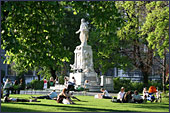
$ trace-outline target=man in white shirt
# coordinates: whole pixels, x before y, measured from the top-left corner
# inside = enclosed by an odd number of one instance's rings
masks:
[[[125,92],[125,88],[123,87],[121,87],[121,91],[118,93],[117,98],[117,102],[122,102],[123,97],[125,93],[124,90]]]

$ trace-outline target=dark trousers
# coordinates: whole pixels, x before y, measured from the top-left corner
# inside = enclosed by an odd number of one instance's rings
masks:
[[[117,99],[118,104],[119,103],[124,103],[119,99]]]
[[[23,99],[17,99],[17,102],[29,102],[29,100]]]
[[[137,100],[134,99],[134,103],[138,102],[136,103],[142,103],[143,101],[143,99]]]
[[[108,96],[103,96],[105,95],[101,96],[105,99],[112,99],[112,97]]]
[[[62,95],[61,94],[57,100],[58,103],[62,103],[63,99],[66,99],[66,97]]]
[[[76,98],[78,97],[72,96],[72,98],[77,100],[80,101],[80,99]]]
[[[68,85],[67,89],[67,93],[70,91],[75,91],[74,85]]]
[[[38,99],[52,99],[47,95],[43,96],[35,97]]]

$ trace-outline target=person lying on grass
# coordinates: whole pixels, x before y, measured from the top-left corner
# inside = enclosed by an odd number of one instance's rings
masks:
[[[98,95],[99,100],[100,99],[104,98],[105,99],[111,99],[113,98],[109,95],[108,91],[103,88],[101,88],[101,92],[103,93],[99,94]]]
[[[57,91],[56,93],[54,89],[52,92],[47,95],[43,96],[35,97],[31,96],[32,98],[43,99],[49,99],[56,100],[58,95],[57,96]]]
[[[31,100],[33,99],[23,99],[13,98],[9,98],[9,96],[5,96],[3,100],[3,102],[40,102],[42,101],[37,101],[37,99]]]
[[[66,88],[65,87],[59,95],[58,94],[57,101],[58,103],[69,104],[75,104],[72,100],[71,98],[77,99],[79,102],[80,100],[74,96],[72,96],[69,92],[68,93]]]

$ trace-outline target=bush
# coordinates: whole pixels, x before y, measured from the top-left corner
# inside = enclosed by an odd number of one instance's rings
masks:
[[[44,84],[43,80],[40,81],[36,80],[32,80],[31,83],[30,83],[32,88],[36,90],[42,90],[44,85]]]
[[[32,89],[32,87],[31,83],[29,83],[26,85],[26,89]]]
[[[13,85],[13,89],[16,90],[20,89],[19,88],[19,85]]]
[[[59,76],[59,84],[64,84],[64,76],[60,75],[62,76]]]
[[[158,87],[158,90],[162,90],[163,89],[162,85],[162,81],[149,81],[148,84],[148,86],[152,86]],[[148,87],[148,88],[149,88],[150,87]]]
[[[120,77],[117,77],[113,79],[114,88],[115,92],[119,92],[121,87],[125,87],[125,91],[133,90],[132,89],[132,84],[131,80],[125,79],[126,78],[121,79]]]
[[[131,80],[123,78],[122,79],[119,77],[117,77],[113,79],[114,88],[115,92],[119,92],[121,87],[125,87],[125,91],[129,91],[129,90],[133,91],[137,90],[141,93],[142,93],[144,86],[145,85],[141,82],[132,82]],[[153,86],[158,87],[158,90],[162,90],[162,82],[160,81],[150,81],[149,80],[147,89],[149,89],[150,86]]]

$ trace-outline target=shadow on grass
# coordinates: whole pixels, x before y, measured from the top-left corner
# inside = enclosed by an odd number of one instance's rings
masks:
[[[151,105],[138,105],[134,107],[138,108],[151,109],[151,108],[155,109],[159,109],[157,110],[161,109],[165,109],[169,110],[169,106],[167,105],[163,105],[163,107],[160,103],[160,105],[155,105],[155,108],[154,105],[150,106]]]
[[[36,110],[26,109],[22,108],[18,108],[5,106],[1,106],[1,112],[41,112],[43,111]]]
[[[92,108],[86,107],[76,106],[74,106],[79,104],[72,105],[70,107],[69,105],[65,105],[61,104],[61,105],[57,103],[57,105],[40,104],[30,103],[12,103],[15,104],[29,105],[33,106],[31,105],[35,106],[34,105],[40,106],[53,107],[58,107],[59,109],[64,111],[65,112],[72,112],[76,111],[81,112],[140,112],[138,111],[122,110],[117,110],[109,109],[105,108],[107,109],[97,108]],[[36,110],[34,111],[35,110],[23,109],[21,107],[21,111],[20,108],[14,108],[16,109],[10,108],[9,110],[9,108],[5,106],[5,108],[3,105],[2,110],[2,112],[10,112],[8,111],[12,112],[10,111],[15,112],[19,111],[22,112],[20,111],[27,112],[25,111],[32,112],[44,112],[43,110],[41,111]],[[48,112],[52,112],[54,111],[50,111]]]

